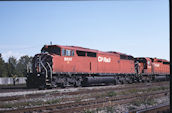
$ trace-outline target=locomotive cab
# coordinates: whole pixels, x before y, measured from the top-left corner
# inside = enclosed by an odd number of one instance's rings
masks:
[[[50,46],[45,45],[41,50],[41,53],[47,53],[53,55],[53,54],[58,55],[60,56],[61,54],[61,48],[57,46],[53,45],[48,45]]]
[[[135,58],[135,69],[137,74],[143,74],[145,69],[147,69],[147,60],[144,58]]]

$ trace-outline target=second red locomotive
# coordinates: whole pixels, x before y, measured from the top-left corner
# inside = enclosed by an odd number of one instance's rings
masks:
[[[111,83],[115,84],[122,83],[130,83],[143,81],[150,81],[158,79],[168,79],[169,75],[169,63],[167,60],[152,58],[134,58],[133,56],[120,53],[111,51],[112,52],[103,52],[96,50],[74,46],[47,45],[45,45],[42,49],[40,54],[36,54],[33,59],[32,66],[31,70],[27,77],[27,87],[38,87],[42,88],[51,87],[55,87],[59,86],[63,87],[71,85],[76,86],[87,86],[91,84],[107,84]]]

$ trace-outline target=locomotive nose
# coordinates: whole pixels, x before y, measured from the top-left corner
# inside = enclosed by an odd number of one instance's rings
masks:
[[[32,62],[32,73],[29,74],[27,78],[27,87],[37,87],[37,88],[39,87],[48,85],[48,83],[51,83],[52,77],[52,56],[46,53],[40,53],[42,54],[37,54],[33,57]]]
[[[33,60],[33,65],[34,63],[33,69],[34,67],[33,71],[36,73],[41,74],[46,74],[47,76],[48,72],[52,71],[52,56],[48,54],[43,53],[45,54],[42,53],[40,54],[35,55],[34,59]]]

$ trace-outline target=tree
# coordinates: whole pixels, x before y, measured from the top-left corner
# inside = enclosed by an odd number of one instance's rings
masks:
[[[7,77],[7,70],[6,65],[4,61],[1,56],[1,53],[0,55],[0,77]]]
[[[19,59],[19,60],[16,67],[18,77],[19,76],[26,76],[27,72],[27,64],[32,61],[32,57],[30,57],[27,55],[23,56]]]
[[[7,70],[8,74],[8,76],[11,77],[12,77],[12,76],[17,74],[16,69],[17,62],[16,58],[12,56],[13,57],[9,57],[7,67],[8,72]]]
[[[32,57],[30,57],[27,55],[20,57],[20,59],[18,60],[14,57],[13,56],[9,57],[8,62],[5,63],[5,62],[2,58],[0,53],[0,77],[12,77],[14,75],[18,75],[16,76],[21,77],[26,76],[27,72],[27,64],[32,61]]]
[[[10,58],[9,56],[8,63],[10,64],[14,67],[16,68],[17,63],[17,59],[15,57],[11,56]]]

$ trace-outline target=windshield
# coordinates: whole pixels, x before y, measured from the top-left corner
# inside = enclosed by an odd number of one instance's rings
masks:
[[[41,51],[41,53],[45,53],[54,54],[60,55],[61,51],[61,49],[59,47],[55,46],[44,46]]]

